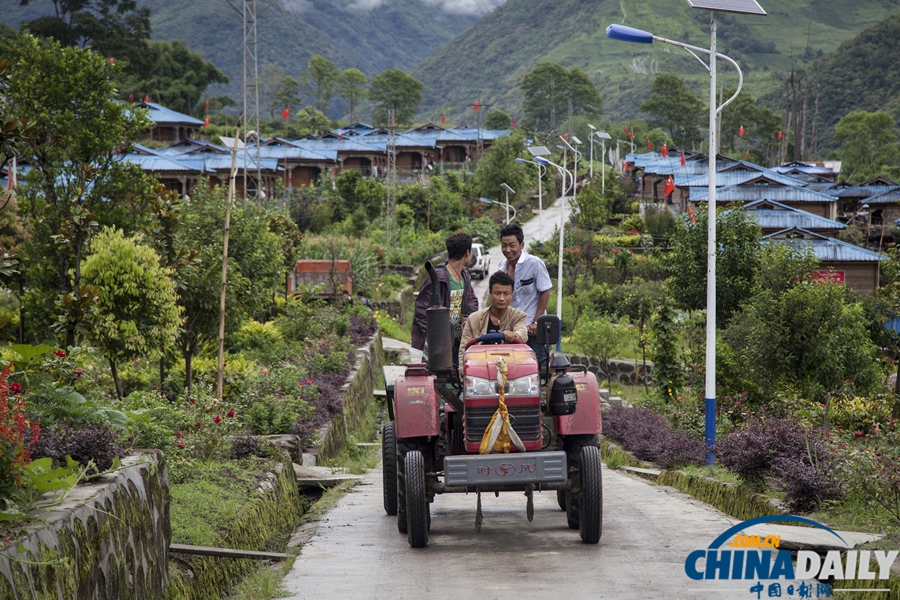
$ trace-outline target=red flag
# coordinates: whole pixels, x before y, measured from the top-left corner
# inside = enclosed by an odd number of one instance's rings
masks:
[[[648,147],[651,151],[654,149],[651,141],[650,138],[647,138],[647,143]]]
[[[209,113],[209,102],[208,98],[206,98],[205,103],[205,112]]]
[[[627,136],[628,135],[627,126],[625,125],[623,125],[623,136]]]
[[[665,141],[662,150],[662,155],[663,157],[667,157],[668,153],[667,143]]]
[[[668,196],[674,192],[675,188],[674,182],[672,176],[669,176],[665,185],[664,192],[664,196]]]
[[[145,95],[143,102],[146,103],[150,102],[150,100],[151,100],[149,95]]]
[[[133,103],[134,101],[134,95],[132,91],[129,96],[129,103]]]
[[[288,106],[285,110],[281,112],[281,117],[282,115],[283,120],[287,120],[289,118],[290,112],[290,107]]]
[[[204,129],[209,126],[210,122],[210,118],[211,117],[207,116],[205,118],[203,127]]]
[[[476,100],[474,104],[474,111],[479,111],[479,100]]]
[[[446,120],[446,113],[443,113],[442,116],[441,121],[441,125],[444,125]]]
[[[516,128],[517,124],[517,117],[514,117],[512,123],[512,128]]]
[[[738,131],[738,135],[741,137],[743,137],[745,132],[745,129],[743,125],[740,125],[740,127]]]
[[[339,140],[342,141],[344,137],[344,133],[343,130],[340,130],[339,135]]]
[[[568,140],[569,134],[567,131],[566,133],[562,135],[562,137],[564,140]]]
[[[629,133],[629,137],[633,142],[634,137],[634,133],[633,128],[631,128]]]
[[[693,211],[692,212],[692,208],[688,204],[687,211],[688,214],[693,224],[697,222],[697,218]]]
[[[627,172],[631,171],[630,170],[629,164],[626,161],[624,164],[626,173]]]
[[[743,158],[745,159],[745,160],[749,158],[749,148],[744,154]]]
[[[685,159],[685,155],[684,151],[682,151],[680,165],[682,166],[680,167],[685,167],[686,162]]]
[[[783,135],[782,131],[780,130],[777,135],[777,139],[780,140],[782,139]]]

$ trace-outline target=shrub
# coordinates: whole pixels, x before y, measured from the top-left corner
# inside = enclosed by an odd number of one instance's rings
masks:
[[[816,431],[804,427],[797,422],[789,419],[770,418],[750,421],[743,429],[737,430],[723,437],[716,447],[715,454],[721,464],[748,482],[761,485],[767,477],[771,477],[776,487],[782,489],[786,494],[785,500],[790,510],[806,512],[815,509],[822,501],[837,499],[841,496],[841,488],[837,481],[836,461],[829,451],[824,437]]]
[[[356,347],[360,347],[368,343],[378,330],[378,322],[370,312],[367,318],[354,315],[350,315],[350,326],[347,332],[350,338],[352,345]]]
[[[847,489],[847,498],[878,514],[885,513],[897,523],[900,523],[900,434],[894,431],[886,435],[865,436],[865,447],[851,443],[842,443],[842,471]]]
[[[15,392],[10,398],[10,390],[6,378],[9,371],[8,367],[0,373],[0,508],[6,508],[7,502],[16,496],[23,472],[30,459],[32,448],[39,438],[40,430],[38,423],[29,421],[27,407]],[[21,384],[11,384],[17,387]]]
[[[704,442],[679,431],[674,430],[666,419],[657,413],[643,407],[629,408],[614,406],[603,412],[603,429],[605,435],[619,441],[640,459],[654,462],[665,468],[689,464],[704,464],[706,451]]]
[[[115,458],[122,455],[116,434],[107,424],[101,423],[81,424],[77,427],[66,424],[58,424],[43,431],[33,449],[33,458],[50,457],[56,467],[66,466],[66,455],[85,467],[92,461],[98,472],[106,471],[111,467]]]

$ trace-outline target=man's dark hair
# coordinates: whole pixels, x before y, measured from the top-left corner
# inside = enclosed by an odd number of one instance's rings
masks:
[[[523,229],[519,225],[514,223],[510,223],[505,226],[501,229],[500,234],[501,239],[508,236],[515,236],[519,243],[524,243],[524,234]]]
[[[493,290],[494,285],[502,285],[507,286],[514,287],[514,280],[506,273],[502,271],[497,271],[490,276],[489,283],[489,291]]]
[[[464,232],[458,232],[448,237],[446,241],[446,246],[449,260],[457,260],[463,258],[467,252],[471,249],[473,241],[472,237],[468,234]]]
[[[357,291],[357,296],[359,297],[363,297],[364,295],[362,291]]]

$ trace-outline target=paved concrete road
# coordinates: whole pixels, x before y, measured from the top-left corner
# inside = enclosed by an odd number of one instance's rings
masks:
[[[381,471],[372,471],[324,517],[315,536],[310,540],[282,585],[296,600],[357,599],[423,600],[440,599],[535,599],[550,600],[613,599],[617,600],[678,599],[708,600],[751,597],[741,582],[693,582],[684,575],[683,562],[690,551],[704,547],[736,521],[684,495],[613,471],[604,470],[604,529],[600,545],[582,545],[577,532],[569,530],[554,493],[535,494],[535,518],[531,524],[526,519],[523,494],[483,495],[484,524],[480,533],[474,531],[475,495],[438,495],[432,508],[432,528],[428,548],[411,549],[396,527],[396,518],[386,516],[382,508]]]
[[[544,207],[543,216],[543,223],[541,227],[541,219],[538,214],[523,225],[526,247],[533,241],[540,239],[540,231],[543,230],[543,238],[545,242],[551,238],[559,223],[561,205],[565,207],[566,219],[571,214],[568,198],[560,198],[550,207]],[[473,280],[473,287],[481,307],[485,306],[484,300],[488,290],[488,276],[483,280]],[[491,259],[491,272],[495,271],[503,258],[499,245],[488,249]]]

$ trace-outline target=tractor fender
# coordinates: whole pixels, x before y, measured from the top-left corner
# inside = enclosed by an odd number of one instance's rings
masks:
[[[602,424],[600,410],[600,401],[599,386],[595,375],[590,372],[580,372],[570,371],[569,374],[575,382],[578,400],[576,412],[571,415],[557,416],[557,432],[561,435],[594,434],[602,433]]]
[[[405,438],[431,436],[436,436],[440,434],[439,411],[440,404],[438,395],[435,389],[435,376],[415,375],[399,377],[396,381],[394,391],[396,433],[398,438]]]

